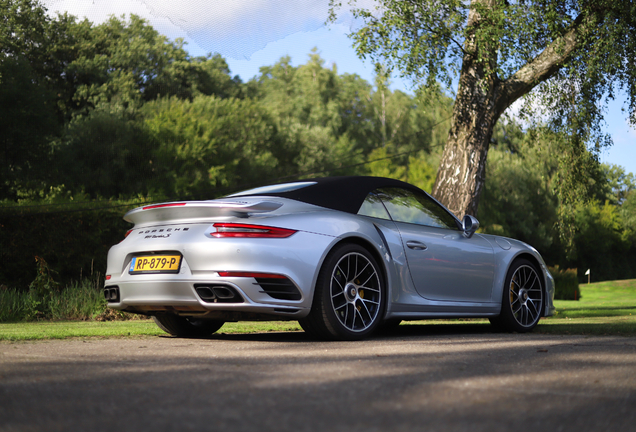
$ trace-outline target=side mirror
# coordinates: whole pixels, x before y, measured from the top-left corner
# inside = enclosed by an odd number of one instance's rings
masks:
[[[462,228],[465,237],[470,238],[476,231],[479,227],[479,221],[473,216],[469,215],[465,215],[462,221]]]

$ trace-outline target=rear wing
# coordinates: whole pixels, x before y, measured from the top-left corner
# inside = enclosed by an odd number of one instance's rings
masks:
[[[156,222],[179,220],[206,219],[212,217],[224,216],[247,217],[251,214],[272,212],[284,205],[280,202],[262,201],[245,202],[233,201],[199,201],[175,202],[156,204],[137,208],[127,212],[124,216],[124,220],[136,224],[142,224]]]

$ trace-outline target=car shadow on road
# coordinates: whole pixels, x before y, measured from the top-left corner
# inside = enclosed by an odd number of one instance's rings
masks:
[[[371,337],[375,339],[406,338],[413,338],[427,336],[461,335],[464,334],[491,334],[497,332],[489,323],[481,323],[467,322],[443,324],[436,323],[432,324],[418,322],[417,324],[402,324],[396,327],[379,331]],[[280,342],[294,343],[315,342],[317,341],[306,333],[302,331],[280,332],[246,333],[223,333],[222,328],[219,332],[207,337],[197,339],[210,340],[245,341]]]

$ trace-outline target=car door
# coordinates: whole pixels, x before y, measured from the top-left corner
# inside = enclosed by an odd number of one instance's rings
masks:
[[[494,254],[490,243],[477,234],[467,238],[461,230],[457,219],[433,199],[426,195],[413,190],[397,188],[385,188],[377,191],[377,195],[385,206],[387,211],[399,230],[412,279],[419,294],[427,299],[441,301],[491,302],[494,271]]]

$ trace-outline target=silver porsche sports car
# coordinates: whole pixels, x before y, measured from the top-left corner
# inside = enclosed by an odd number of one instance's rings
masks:
[[[541,317],[553,314],[554,281],[540,255],[534,248],[517,240],[476,233],[479,223],[472,215],[460,220],[423,190],[394,179],[355,176],[313,179],[251,189],[216,200],[175,202],[144,206],[128,212],[123,219],[135,224],[122,242],[110,248],[104,293],[111,308],[153,316],[159,327],[170,334],[183,337],[211,335],[227,321],[258,320],[298,320],[304,331],[319,339],[352,340],[366,338],[379,328],[405,321],[432,318],[485,317],[502,330],[522,332],[533,330]]]

